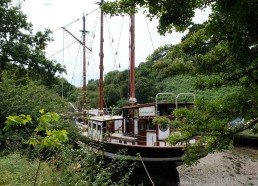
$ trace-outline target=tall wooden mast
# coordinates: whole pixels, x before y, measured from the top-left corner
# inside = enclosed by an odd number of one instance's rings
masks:
[[[135,92],[135,14],[131,14],[130,17],[130,96],[129,101],[131,105],[134,105],[136,103]]]
[[[101,10],[100,27],[100,67],[99,65],[100,71],[99,88],[99,105],[100,115],[104,114],[103,113],[104,94],[103,87],[103,70],[104,72],[103,61],[104,56],[103,49],[103,44],[104,40],[103,31],[103,11]],[[101,6],[103,4],[103,0],[101,0],[100,5]]]

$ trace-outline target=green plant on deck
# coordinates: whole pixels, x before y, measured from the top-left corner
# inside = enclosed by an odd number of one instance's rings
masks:
[[[169,126],[170,120],[166,117],[157,117],[153,119],[152,123],[160,126],[160,129],[165,129]]]
[[[44,149],[54,148],[60,148],[63,143],[69,140],[68,139],[67,135],[69,133],[65,130],[48,130],[49,126],[52,122],[56,122],[60,119],[59,118],[58,114],[49,112],[45,113],[43,109],[39,111],[41,115],[39,118],[39,125],[35,128],[33,133],[31,135],[30,139],[28,140],[29,144],[33,146],[37,151],[38,156],[40,157],[45,151],[43,152]],[[18,116],[8,116],[6,121],[5,124],[4,130],[10,130],[14,127],[24,126],[26,130],[26,126],[32,124],[32,120],[30,116],[22,114]],[[34,183],[34,185],[36,185],[39,172],[40,166],[42,162],[42,159],[40,158],[39,162],[35,176]]]

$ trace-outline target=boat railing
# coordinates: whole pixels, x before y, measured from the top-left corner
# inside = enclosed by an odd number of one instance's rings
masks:
[[[184,95],[189,96],[193,96],[193,100],[195,103],[196,97],[196,95],[192,93],[179,93],[176,97],[176,109],[178,109],[178,100],[180,96]]]
[[[185,96],[192,96],[193,98],[194,103],[196,99],[196,95],[192,93],[180,93],[176,95],[175,93],[171,92],[167,92],[165,93],[158,93],[156,96],[155,104],[156,110],[156,116],[157,118],[159,116],[158,105],[159,100],[158,102],[159,97],[165,96],[167,97],[171,97],[175,99],[175,109],[178,109],[178,101],[180,97],[184,95]]]
[[[155,104],[156,108],[156,116],[158,116],[158,98],[161,96],[171,96],[173,99],[173,96],[176,100],[177,95],[176,94],[171,92],[166,92],[168,93],[158,93],[156,96],[156,100],[155,98],[156,102]]]

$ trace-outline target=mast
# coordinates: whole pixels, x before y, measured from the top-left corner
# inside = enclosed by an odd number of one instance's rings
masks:
[[[86,39],[85,35],[86,37],[85,22],[85,17],[83,13],[83,28],[82,32],[83,36],[83,43],[82,41],[83,45],[83,120],[85,126],[86,123]]]
[[[104,94],[103,91],[103,73],[104,69],[103,64],[103,60],[104,56],[103,49],[104,38],[103,33],[103,11],[101,10],[100,31],[100,67],[99,65],[100,71],[99,88],[99,103],[100,115],[104,114],[103,113]],[[100,7],[103,3],[103,0],[101,0],[100,5]]]
[[[131,14],[130,17],[130,96],[129,101],[131,105],[134,105],[136,103],[135,92],[135,14]]]

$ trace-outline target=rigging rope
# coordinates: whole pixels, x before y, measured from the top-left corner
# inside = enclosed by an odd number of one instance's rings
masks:
[[[75,20],[69,23],[64,26],[58,28],[52,31],[53,33],[63,28],[64,27],[66,27],[80,20],[81,19],[83,18],[81,17],[79,18],[78,18]],[[99,7],[95,9],[86,14],[86,16],[90,15],[91,14],[97,10],[98,8],[99,10]]]
[[[93,46],[95,39],[95,35],[97,26],[99,22],[100,10],[98,7],[99,10],[96,17],[95,22],[94,20],[93,31],[91,33],[90,38],[88,44],[89,42],[89,47],[91,50],[92,51]],[[97,68],[97,66],[94,60],[94,57],[92,52],[89,52],[87,56],[89,57],[87,57],[88,59],[88,67],[91,60],[92,64],[91,62],[92,65],[92,72],[94,72],[98,71]],[[89,73],[86,74],[89,76],[89,80],[90,78]],[[97,10],[96,8],[94,11]]]
[[[64,66],[64,29],[63,31],[63,57],[62,62]],[[64,86],[63,77],[63,71],[62,73],[62,99],[63,97]]]
[[[145,170],[153,186],[155,186],[155,185],[152,180],[145,165],[140,154],[139,155],[140,159]]]
[[[87,16],[99,9],[99,7],[86,14],[86,16]]]
[[[74,41],[74,42],[64,48],[53,54],[46,58],[49,59],[54,56],[66,49],[74,44],[78,42],[79,41]]]
[[[114,64],[113,69],[114,71],[117,67],[117,63],[118,59],[116,55],[115,56],[114,47],[112,43],[114,43],[114,41],[111,30],[109,22],[106,16],[105,15],[106,21],[106,26],[107,24],[106,28],[108,33],[108,37],[110,42],[109,43],[113,61]]]
[[[148,23],[146,16],[144,16],[146,21],[147,26],[150,38],[153,50],[154,50],[154,46],[153,42],[150,31]]]
[[[66,25],[56,29],[53,31],[52,30],[53,33],[59,30],[59,29],[63,29],[61,28],[66,27],[80,20],[82,17],[78,18],[75,20],[67,24]]]
[[[122,23],[120,31],[118,43],[116,52],[115,53],[117,57],[117,55],[120,43],[122,32],[124,20],[124,16],[122,22]],[[119,63],[119,69],[120,67],[120,61]],[[118,57],[117,58],[118,60]]]
[[[80,53],[81,49],[81,45],[79,43],[79,46],[77,50],[77,53],[75,63],[74,68],[72,72],[72,77],[71,82],[73,82],[75,73],[76,67],[78,63],[78,57]]]

